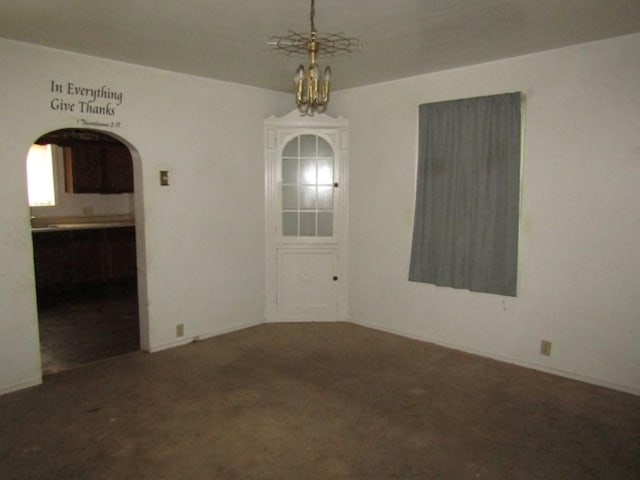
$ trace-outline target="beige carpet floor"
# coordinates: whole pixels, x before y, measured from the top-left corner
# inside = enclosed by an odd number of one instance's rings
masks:
[[[296,479],[374,479],[637,480],[640,476],[640,397],[569,380],[344,323],[263,325],[155,354],[137,352],[101,361],[45,378],[44,385],[0,397],[0,478],[5,479]]]

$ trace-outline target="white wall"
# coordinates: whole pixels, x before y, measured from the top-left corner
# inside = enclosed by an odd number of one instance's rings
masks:
[[[637,194],[640,183],[640,34],[332,94],[331,115],[341,114],[350,121],[350,305],[355,322],[640,394],[640,252],[640,211]],[[264,306],[264,213],[263,118],[283,114],[292,107],[289,95],[119,63],[0,39],[0,97],[4,111],[0,119],[0,347],[0,393],[38,383],[40,376],[33,268],[26,188],[25,158],[32,141],[49,130],[77,126],[78,115],[51,110],[50,80],[93,86],[106,85],[125,93],[117,114],[118,128],[105,128],[135,146],[136,215],[143,254],[138,268],[147,280],[143,310],[148,312],[150,336],[144,340],[152,351],[177,344],[174,324],[185,323],[185,339],[219,333],[262,321]],[[418,107],[420,103],[518,90],[526,93],[526,111],[518,298],[508,298],[407,282],[414,203]],[[541,338],[553,341],[552,357],[541,357],[538,352]],[[170,170],[171,187],[158,186],[158,170]]]
[[[350,122],[350,305],[354,322],[640,394],[640,102],[640,34],[335,93],[332,99],[332,114],[344,115]],[[526,96],[526,111],[521,214],[518,298],[511,298],[408,282],[408,274],[414,206],[418,105],[422,103],[522,90]],[[539,355],[540,339],[553,341],[551,357]]]
[[[0,327],[0,393],[40,382],[40,366],[31,239],[26,188],[26,154],[33,141],[47,131],[78,126],[78,119],[116,120],[121,126],[103,129],[123,138],[135,148],[136,212],[143,256],[139,261],[139,275],[146,277],[146,298],[142,310],[148,313],[149,337],[143,336],[149,350],[156,350],[177,344],[175,324],[184,323],[186,341],[196,335],[203,337],[262,322],[264,307],[264,197],[263,118],[283,114],[291,108],[288,95],[63,52],[0,39],[0,97],[3,112],[0,121]],[[107,86],[123,93],[123,101],[112,118],[51,110],[51,81],[91,87]],[[170,170],[170,187],[159,187],[160,170]]]

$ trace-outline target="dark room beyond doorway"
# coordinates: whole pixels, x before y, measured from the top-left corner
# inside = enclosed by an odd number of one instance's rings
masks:
[[[140,349],[140,335],[137,287],[136,235],[133,202],[133,167],[130,149],[117,139],[103,133],[84,129],[63,129],[46,134],[35,141],[34,145],[45,145],[50,152],[54,197],[47,203],[36,203],[30,202],[39,327],[43,375],[52,374],[87,363]],[[32,171],[28,169],[31,183]]]

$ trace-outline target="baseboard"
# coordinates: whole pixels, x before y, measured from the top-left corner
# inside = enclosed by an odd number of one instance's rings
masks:
[[[0,386],[0,395],[8,394],[9,393],[20,390],[36,386],[42,384],[42,375],[37,376],[30,379],[7,385]]]
[[[630,394],[640,396],[640,388],[631,387],[610,382],[597,378],[582,375],[560,369],[551,368],[546,366],[520,360],[519,359],[495,354],[442,341],[403,331],[352,320],[351,322],[360,326],[400,336],[430,343],[443,347],[484,357],[503,362],[562,377]]]
[[[208,332],[197,334],[199,335],[188,336],[182,337],[173,341],[150,346],[148,352],[153,353],[188,344],[194,342],[217,336],[252,327],[265,323],[261,320],[257,322],[252,322],[244,324],[224,327]]]
[[[609,382],[601,379],[582,375],[529,362],[506,356],[499,355],[438,340],[404,331],[358,321],[351,319],[348,322],[367,328],[430,343],[447,348],[460,351],[546,373],[618,391],[640,396],[640,388],[636,388]],[[263,320],[244,324],[225,327],[194,336],[181,338],[174,341],[151,346],[148,352],[153,353],[188,344],[194,341],[201,340],[264,324]],[[42,375],[7,385],[0,386],[0,395],[3,395],[42,384]]]

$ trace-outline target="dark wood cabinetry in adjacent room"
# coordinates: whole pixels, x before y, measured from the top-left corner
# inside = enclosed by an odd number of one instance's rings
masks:
[[[105,264],[107,278],[112,279],[132,278],[136,276],[136,258],[135,227],[128,227],[126,228],[117,228],[105,230],[105,241],[106,253],[105,257],[106,265]]]
[[[69,243],[71,266],[68,277],[69,283],[78,286],[78,285],[98,283],[109,280],[105,263],[105,257],[104,252],[106,248],[106,239],[105,234],[106,230],[77,230],[66,233]]]
[[[69,232],[39,232],[33,234],[34,260],[37,287],[44,289],[58,285],[63,285],[72,281],[70,273],[72,262],[71,258],[72,254]]]
[[[136,260],[135,227],[128,227],[46,231],[33,233],[34,257],[37,289],[39,293],[70,290],[93,285],[113,283],[136,279]]]
[[[81,129],[61,129],[44,135],[35,141],[39,145],[53,144],[63,148],[64,156],[65,192],[70,193],[93,193],[106,194],[133,193],[134,187],[132,158],[128,147],[111,136],[98,132]]]
[[[77,142],[64,148],[65,178],[65,190],[69,193],[99,193],[104,194],[133,193],[133,172],[131,156],[128,148],[121,144],[112,143]]]
[[[128,148],[121,144],[109,145],[103,151],[103,187],[106,192],[111,193],[132,193],[134,189],[132,160],[130,152]]]

